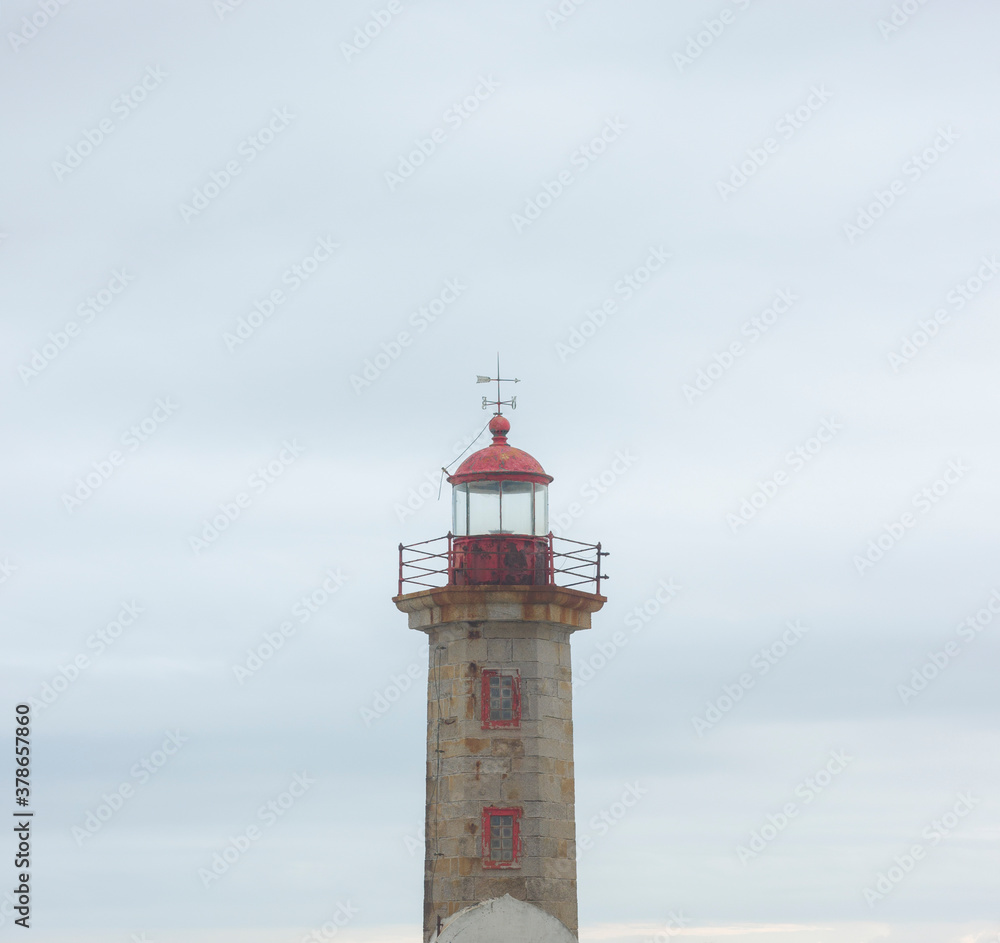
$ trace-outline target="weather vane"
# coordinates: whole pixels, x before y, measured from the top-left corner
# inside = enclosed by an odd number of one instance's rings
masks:
[[[482,383],[497,382],[497,401],[490,401],[484,396],[482,400],[482,408],[485,409],[489,406],[496,406],[497,408],[495,415],[501,415],[500,407],[503,405],[510,405],[512,409],[516,409],[516,396],[506,401],[502,400],[501,385],[502,382],[511,382],[515,383],[519,382],[519,378],[502,378],[500,372],[500,359],[498,353],[497,358],[497,378],[492,378],[487,376],[477,375],[477,383]]]

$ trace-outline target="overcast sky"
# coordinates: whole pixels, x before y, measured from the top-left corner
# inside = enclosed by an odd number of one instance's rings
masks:
[[[356,943],[418,942],[422,887],[426,641],[395,608],[397,545],[444,535],[451,520],[437,477],[487,422],[474,377],[496,369],[520,379],[510,438],[550,472],[554,531],[609,548],[606,606],[574,640],[576,769],[581,939],[611,943],[665,938],[795,943],[993,943],[1000,937],[997,665],[999,628],[997,355],[999,276],[997,6],[987,0],[779,0],[418,2],[3,0],[2,343],[3,522],[0,532],[4,770],[13,770],[13,705],[32,698],[33,940],[293,943],[312,931]],[[266,661],[249,656],[270,636],[283,642]],[[22,938],[4,904],[0,939]],[[14,887],[7,839],[0,891]]]

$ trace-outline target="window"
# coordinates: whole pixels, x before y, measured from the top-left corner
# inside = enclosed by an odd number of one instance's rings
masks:
[[[544,484],[535,483],[533,487],[533,511],[534,529],[533,533],[538,536],[545,536],[548,532],[547,490]]]
[[[520,819],[522,810],[518,808],[500,808],[490,807],[483,810],[482,829],[483,841],[482,858],[483,868],[516,868],[520,866]]]
[[[501,503],[501,533],[507,533],[529,535],[533,534],[533,483],[529,482],[505,480],[502,482]]]
[[[459,483],[453,486],[453,510],[452,533],[456,536],[507,534],[545,536],[548,532],[547,490],[544,484],[505,479]]]
[[[468,519],[468,533],[472,535],[483,535],[499,533],[501,529],[500,508],[500,481],[479,481],[468,483],[469,502]]]
[[[502,727],[518,727],[521,719],[521,710],[519,676],[515,673],[487,669],[482,672],[482,729]]]

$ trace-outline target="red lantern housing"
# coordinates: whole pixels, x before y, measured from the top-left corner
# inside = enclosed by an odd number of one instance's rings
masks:
[[[553,479],[531,455],[508,444],[509,420],[497,414],[488,425],[493,437],[492,444],[468,457],[448,479],[453,487],[453,541],[449,583],[453,585],[541,585],[550,582],[550,544],[548,536],[547,486]]]

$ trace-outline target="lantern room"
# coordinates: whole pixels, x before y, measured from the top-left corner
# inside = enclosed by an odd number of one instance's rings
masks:
[[[452,533],[456,536],[509,534],[544,536],[548,531],[547,485],[553,480],[531,455],[508,444],[506,435],[510,428],[509,420],[498,414],[490,422],[488,427],[493,436],[492,445],[473,454],[447,479],[453,486],[453,520]]]
[[[492,444],[468,457],[448,480],[453,487],[452,503],[454,544],[451,582],[457,585],[501,584],[533,585],[548,582],[549,559],[547,486],[553,480],[530,454],[508,445],[509,420],[497,413],[487,426],[494,437]]]
[[[448,586],[478,587],[505,586],[578,588],[587,587],[599,598],[601,590],[601,558],[608,555],[599,545],[553,535],[548,527],[548,486],[553,480],[532,455],[507,443],[511,422],[500,413],[503,406],[516,407],[516,398],[502,400],[500,383],[520,381],[501,379],[498,361],[496,378],[479,376],[477,382],[497,382],[497,398],[492,401],[483,396],[483,409],[492,406],[497,409],[487,426],[493,438],[492,444],[473,453],[447,478],[452,487],[451,511],[452,528],[445,536],[399,546],[398,598]]]

